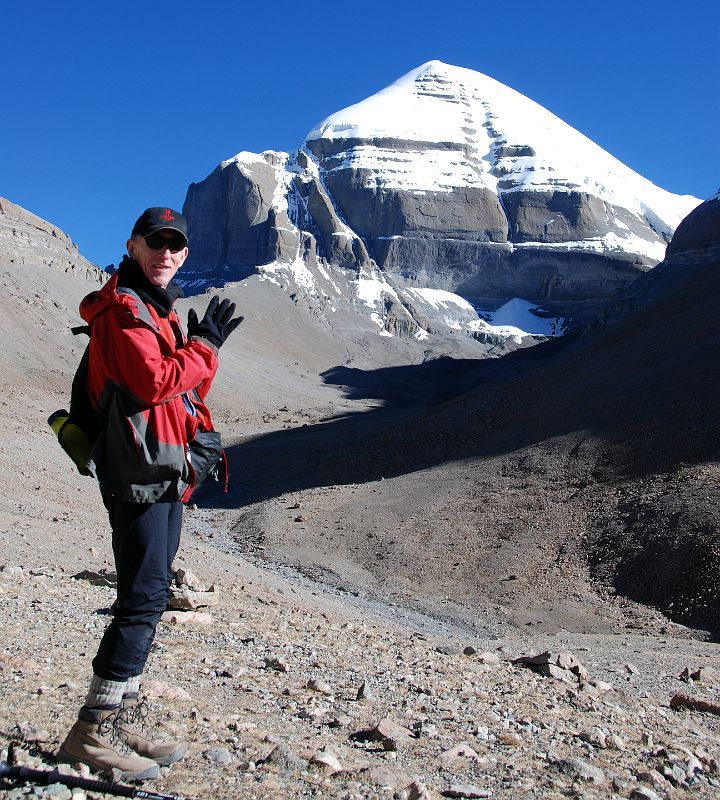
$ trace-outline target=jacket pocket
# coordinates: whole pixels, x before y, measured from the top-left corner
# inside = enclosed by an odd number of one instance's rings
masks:
[[[218,467],[223,457],[220,432],[215,431],[198,431],[189,445],[189,459],[195,474],[196,486],[200,485],[206,478],[211,477],[217,480],[219,476]]]

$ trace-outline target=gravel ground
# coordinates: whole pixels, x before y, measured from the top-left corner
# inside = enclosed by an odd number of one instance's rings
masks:
[[[720,788],[720,715],[690,710],[670,710],[669,699],[681,693],[720,705],[720,657],[714,644],[627,632],[612,636],[565,633],[538,637],[498,631],[484,638],[452,625],[352,603],[341,592],[224,554],[197,534],[187,535],[179,565],[194,567],[201,579],[217,583],[221,604],[210,611],[212,622],[162,623],[142,689],[149,695],[154,722],[190,744],[190,754],[145,788],[205,798],[323,797],[354,798],[411,797],[411,783],[423,783],[432,798],[469,784],[486,793],[453,796],[534,797],[586,797],[633,796],[716,797]],[[0,734],[6,746],[12,741],[15,763],[47,769],[76,712],[88,679],[88,663],[106,621],[114,590],[58,570],[33,570],[6,564],[0,573],[0,606],[5,621],[0,676],[4,701],[0,713]],[[561,678],[545,677],[511,661],[545,651],[573,653],[590,674],[582,681],[569,671]],[[699,682],[681,680],[683,669],[704,671]]]

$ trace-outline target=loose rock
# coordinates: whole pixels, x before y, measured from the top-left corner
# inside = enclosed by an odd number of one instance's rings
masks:
[[[205,759],[216,764],[230,764],[233,760],[232,755],[228,749],[221,747],[213,747],[203,751],[202,755]]]
[[[580,758],[574,757],[575,758],[559,759],[551,762],[554,767],[571,778],[601,784],[605,782],[606,778],[604,771],[598,767],[592,765]]]
[[[492,791],[475,786],[471,784],[454,784],[442,792],[444,796],[452,798],[487,798],[492,797]]]
[[[330,750],[321,750],[313,755],[310,760],[310,763],[326,770],[333,774],[343,771],[342,765],[338,758]]]

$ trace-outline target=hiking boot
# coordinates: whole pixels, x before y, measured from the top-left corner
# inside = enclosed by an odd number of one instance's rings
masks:
[[[159,777],[159,768],[156,762],[133,751],[125,742],[119,728],[119,719],[122,709],[118,708],[104,710],[82,707],[78,719],[72,727],[60,749],[58,761],[68,763],[83,763],[96,772],[110,773],[114,770],[119,770],[119,776],[116,772],[114,780],[143,780]]]
[[[141,756],[151,759],[159,765],[167,766],[181,759],[186,754],[186,747],[164,735],[152,730],[147,723],[149,710],[146,701],[138,701],[138,693],[128,693],[123,696],[121,710],[118,716],[118,730],[124,741],[134,752]]]

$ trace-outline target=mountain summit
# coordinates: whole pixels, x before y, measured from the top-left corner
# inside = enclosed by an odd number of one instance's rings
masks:
[[[475,71],[431,60],[366,100],[329,116],[307,134],[306,144],[330,173],[363,171],[364,190],[452,193],[465,189],[488,190],[499,200],[504,212],[495,241],[527,242],[550,244],[589,240],[597,250],[621,249],[661,261],[666,241],[680,222],[698,202],[696,198],[675,196],[640,176],[540,105],[493,79]],[[563,210],[537,198],[546,195],[565,195],[567,208],[586,206],[586,215],[572,221]]]
[[[459,332],[487,342],[489,313],[517,297],[553,316],[572,315],[607,299],[663,258],[666,246],[681,219],[700,202],[694,197],[673,195],[641,177],[543,107],[487,76],[431,60],[366,100],[330,115],[308,133],[302,146],[292,153],[241,153],[223,162],[203,182],[190,185],[184,207],[193,243],[190,265],[198,288],[259,273],[282,279],[302,296],[367,307],[384,334],[425,339],[441,330]]]

